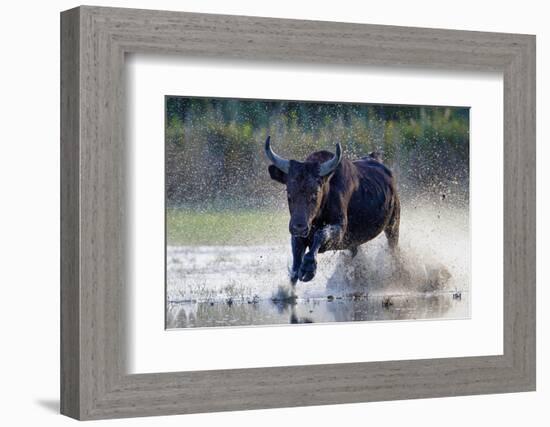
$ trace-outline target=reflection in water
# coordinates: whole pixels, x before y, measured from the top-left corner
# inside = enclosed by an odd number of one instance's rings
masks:
[[[438,318],[453,319],[469,317],[467,298],[459,298],[451,293],[436,293],[430,294],[382,296],[368,297],[341,297],[306,299],[299,299],[292,303],[281,301],[262,300],[251,302],[234,302],[230,304],[223,302],[192,302],[170,303],[167,308],[167,328],[188,328],[226,326],[241,326],[275,324],[290,324],[367,321],[433,319]]]

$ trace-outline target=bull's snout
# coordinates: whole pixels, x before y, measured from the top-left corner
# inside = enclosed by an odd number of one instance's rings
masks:
[[[302,220],[294,220],[289,223],[289,230],[292,235],[296,237],[307,237],[309,231],[308,223]]]

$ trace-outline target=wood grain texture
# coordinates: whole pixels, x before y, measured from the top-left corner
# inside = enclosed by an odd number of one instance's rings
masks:
[[[73,417],[78,417],[80,413],[80,383],[79,379],[80,365],[79,326],[80,322],[79,255],[79,144],[79,98],[80,94],[79,79],[79,10],[72,10],[65,13],[61,21],[61,109],[60,113],[61,121],[60,134],[61,138],[60,163],[62,165],[61,184],[61,244],[61,296],[60,300],[61,314],[61,335],[60,339],[61,371],[60,383],[61,389],[61,412]]]
[[[62,370],[61,387],[62,413],[78,419],[94,419],[297,406],[535,390],[535,36],[231,16],[91,7],[82,7],[62,13],[62,92],[61,96],[62,216]],[[296,64],[382,65],[504,72],[504,194],[504,355],[496,356],[209,371],[128,375],[125,368],[126,350],[125,298],[131,276],[126,255],[129,236],[125,219],[127,167],[126,163],[124,56],[129,53],[171,54],[202,57],[291,61]]]

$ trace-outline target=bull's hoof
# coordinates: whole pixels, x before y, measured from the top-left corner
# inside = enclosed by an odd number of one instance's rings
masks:
[[[306,256],[303,261],[299,273],[299,280],[303,282],[307,282],[312,280],[315,277],[317,266],[316,260],[314,258],[310,258]]]
[[[315,271],[307,271],[305,272],[301,272],[301,275],[300,280],[303,282],[308,282],[312,280],[315,276]]]

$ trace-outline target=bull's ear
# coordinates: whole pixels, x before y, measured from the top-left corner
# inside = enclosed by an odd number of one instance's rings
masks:
[[[273,165],[270,165],[268,168],[269,173],[272,179],[283,184],[286,184],[287,180],[287,174],[283,172],[279,169]]]

